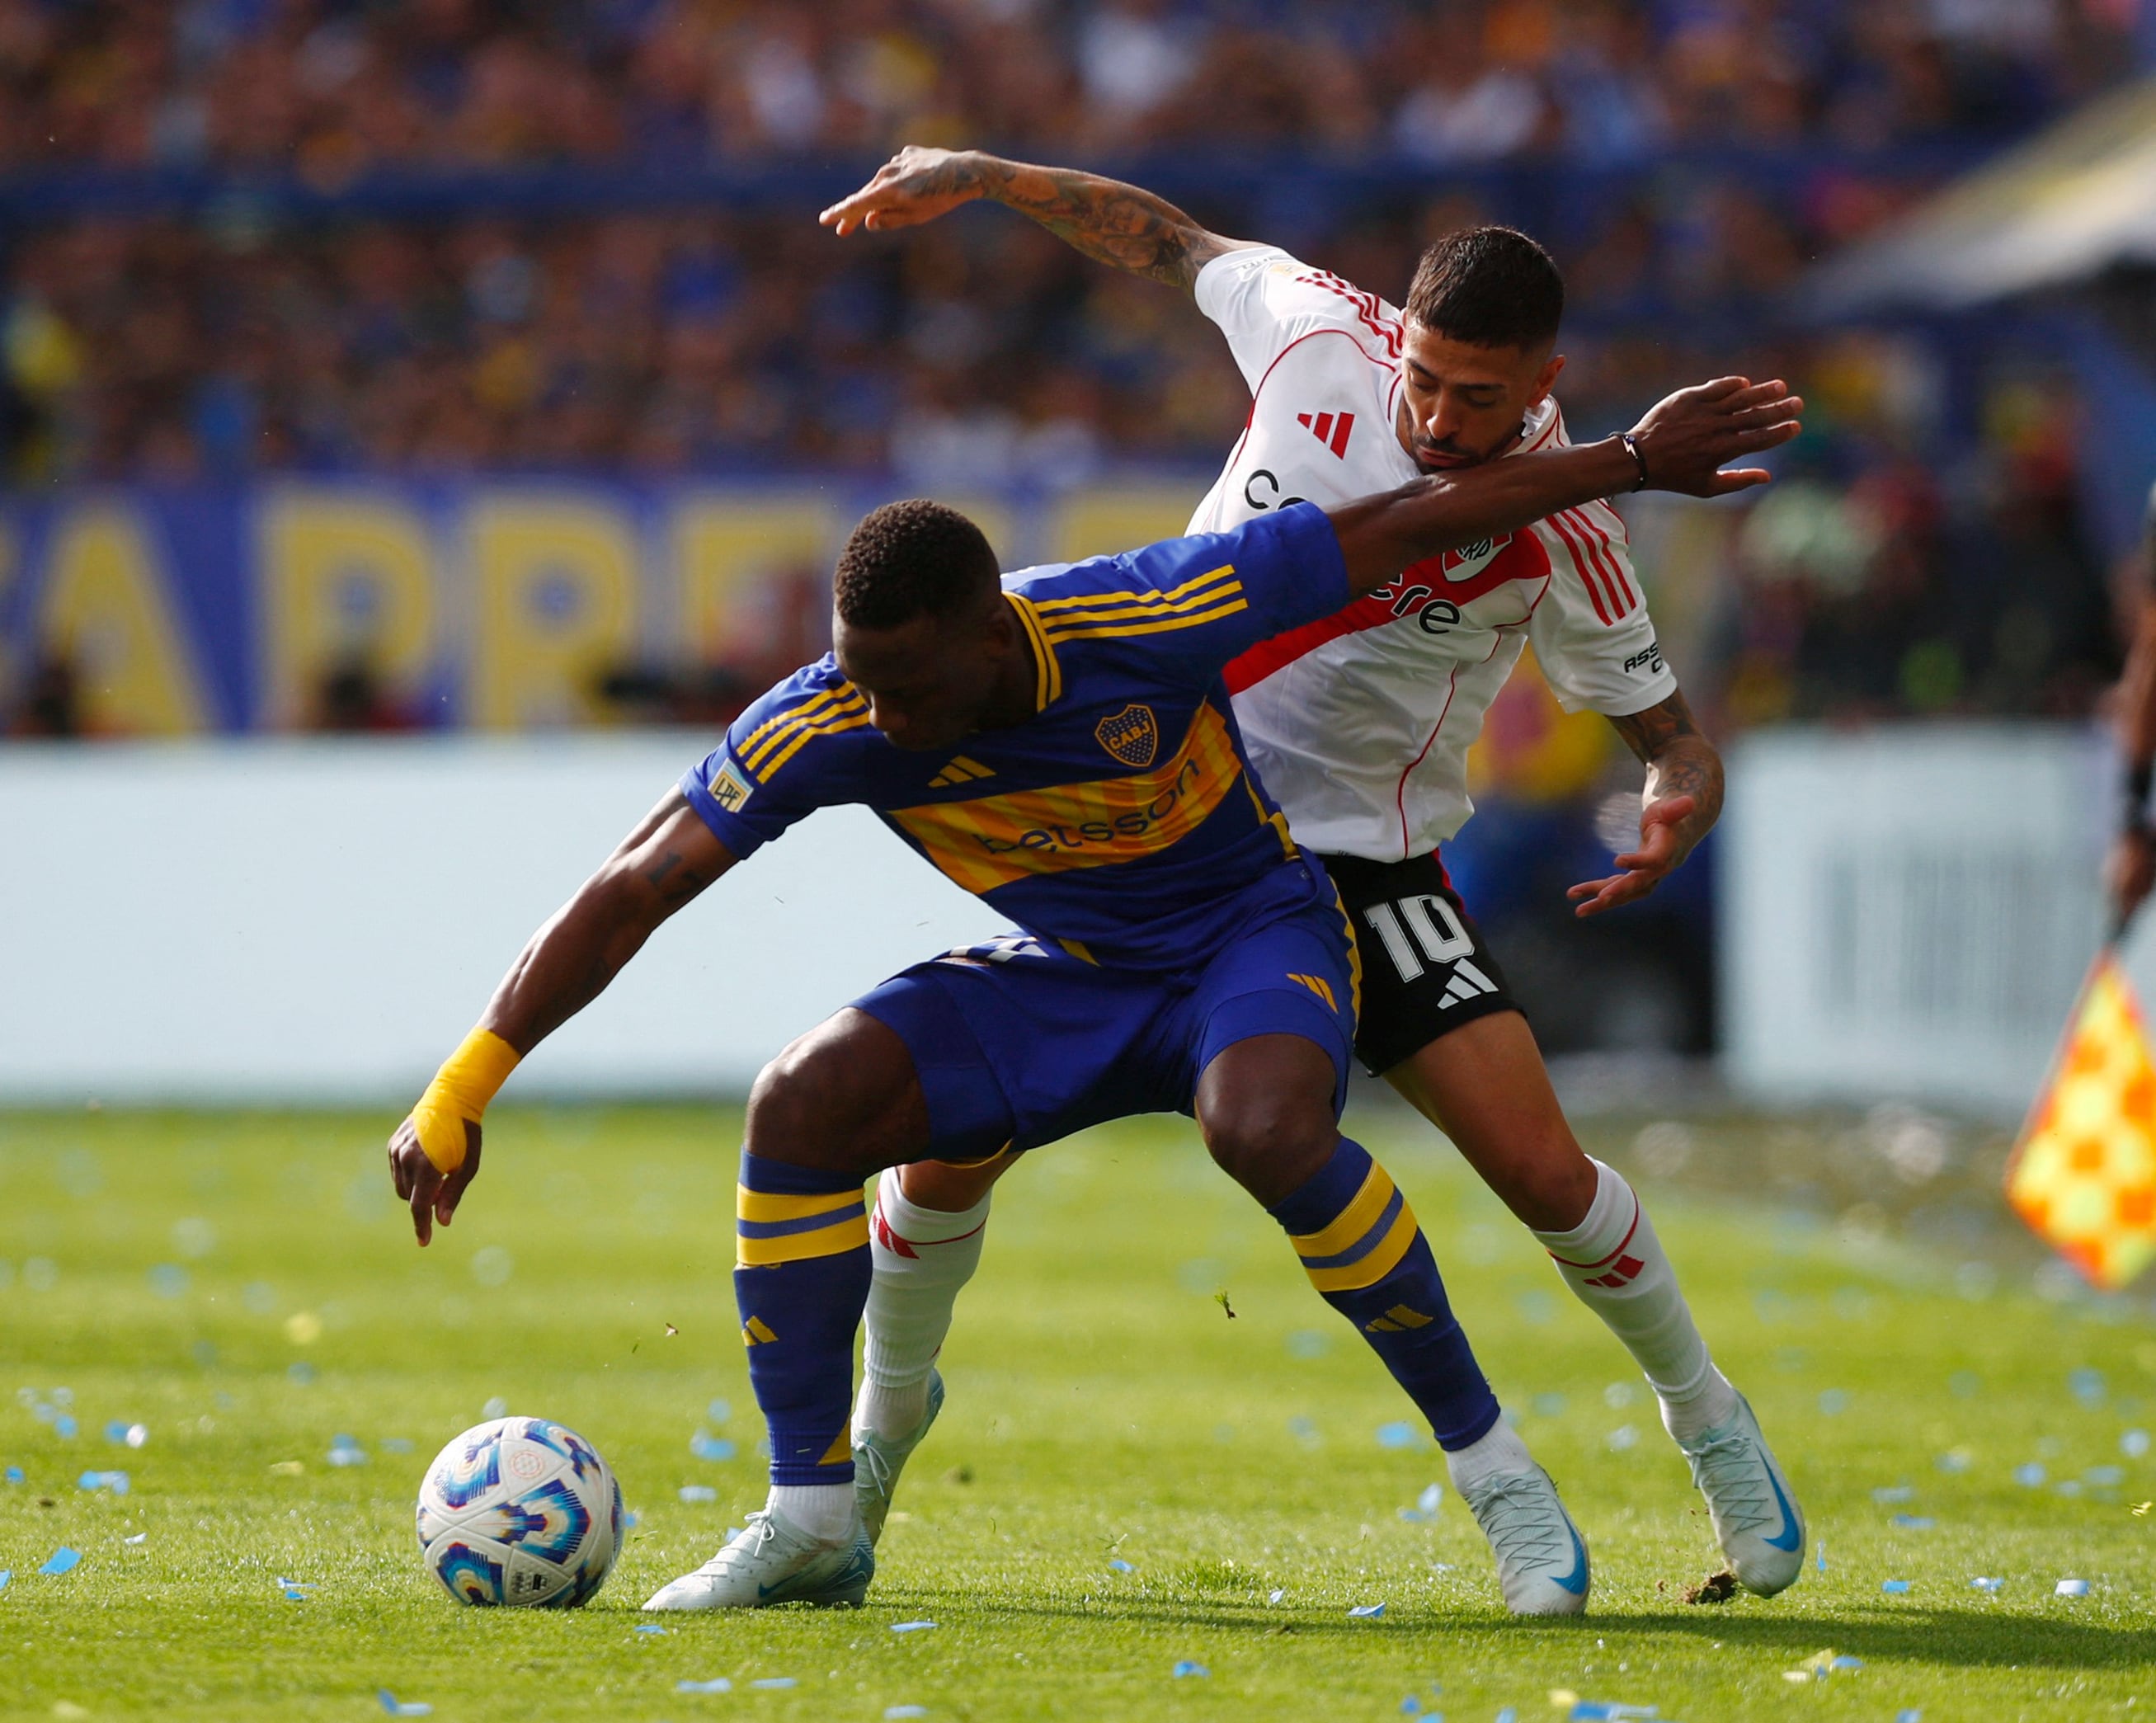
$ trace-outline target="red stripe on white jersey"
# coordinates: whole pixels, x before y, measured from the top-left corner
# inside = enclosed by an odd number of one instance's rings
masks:
[[[1586,588],[1599,620],[1606,627],[1613,623],[1601,586],[1562,513],[1547,517],[1551,526],[1564,543],[1575,572]]]
[[[1614,546],[1630,541],[1622,518],[1608,502],[1598,502],[1587,505],[1577,512],[1596,530],[1599,536],[1601,547],[1615,574],[1628,613],[1639,601],[1626,574],[1624,559]],[[1607,516],[1608,526],[1603,526],[1602,516]]]
[[[1300,279],[1340,295],[1355,307],[1359,322],[1385,344],[1387,353],[1396,358],[1401,351],[1402,330],[1399,322],[1380,316],[1377,297],[1324,270],[1312,270]]]
[[[1566,511],[1567,521],[1576,533],[1609,599],[1616,620],[1620,620],[1630,612],[1629,591],[1620,578],[1614,558],[1607,553],[1605,537],[1589,520],[1583,509]]]

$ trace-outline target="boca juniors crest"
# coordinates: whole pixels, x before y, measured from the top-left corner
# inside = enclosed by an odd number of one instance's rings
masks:
[[[1118,712],[1101,720],[1096,728],[1096,737],[1113,759],[1136,771],[1150,766],[1155,758],[1159,738],[1156,718],[1150,707],[1131,703]]]

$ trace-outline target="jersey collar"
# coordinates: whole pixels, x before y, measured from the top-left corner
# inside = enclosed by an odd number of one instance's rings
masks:
[[[1062,680],[1060,664],[1053,646],[1049,642],[1037,609],[1029,599],[1017,592],[1007,591],[1004,595],[1019,618],[1029,644],[1036,671],[1036,713],[1045,710],[1062,694]]]

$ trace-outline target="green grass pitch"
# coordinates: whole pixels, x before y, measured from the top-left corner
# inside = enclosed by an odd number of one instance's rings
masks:
[[[1397,1719],[1414,1705],[1462,1723],[1562,1718],[1553,1690],[1689,1720],[2138,1717],[2156,1708],[2156,1459],[2132,1431],[2156,1423],[2156,1326],[2139,1303],[2040,1297],[2005,1235],[1919,1248],[1891,1227],[1803,1223],[1763,1172],[1753,1196],[1648,1184],[1717,1356],[1752,1397],[1794,1477],[1825,1556],[1784,1599],[1690,1607],[1681,1594],[1716,1566],[1704,1517],[1627,1361],[1440,1141],[1396,1113],[1353,1121],[1411,1192],[1487,1369],[1590,1539],[1596,1587],[1584,1621],[1522,1624],[1502,1612],[1486,1547],[1450,1492],[1430,1522],[1401,1516],[1444,1471],[1436,1450],[1380,1439],[1411,1413],[1354,1336],[1310,1291],[1266,1217],[1212,1169],[1183,1120],[1143,1120],[1043,1151],[1006,1182],[982,1275],[958,1308],[944,1420],[914,1463],[866,1609],[682,1618],[643,1634],[635,1608],[660,1582],[701,1561],[762,1495],[755,1417],[726,1278],[737,1115],[711,1109],[500,1110],[465,1218],[422,1254],[385,1186],[382,1116],[0,1115],[0,1461],[23,1473],[0,1495],[0,1715],[366,1718],[383,1687],[440,1718],[877,1719],[910,1705],[932,1719]],[[495,1399],[577,1427],[609,1458],[640,1520],[606,1590],[578,1614],[461,1609],[421,1574],[410,1508],[426,1460]],[[1789,1138],[1734,1121],[1697,1127],[1710,1161],[1799,1153]],[[79,1435],[35,1413],[65,1387]],[[700,1428],[738,1445],[729,1461],[691,1454]],[[326,1464],[339,1433],[369,1454],[363,1466]],[[105,1469],[131,1474],[125,1496],[77,1485]],[[1822,1651],[1862,1665],[1785,1679]],[[35,1571],[62,1545],[82,1552],[64,1576]],[[139,1449],[107,1439],[112,1422],[147,1427]],[[1639,1121],[1594,1142],[1621,1151]],[[728,1694],[676,1690],[725,1676]]]

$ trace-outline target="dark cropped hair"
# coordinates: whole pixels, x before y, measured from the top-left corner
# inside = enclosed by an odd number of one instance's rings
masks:
[[[1564,294],[1562,276],[1547,251],[1532,238],[1511,228],[1485,226],[1457,230],[1436,240],[1422,254],[1404,307],[1407,316],[1436,333],[1474,346],[1530,348],[1555,339],[1563,315]]]
[[[898,627],[923,614],[942,618],[962,612],[1000,586],[997,559],[983,532],[969,518],[955,510],[930,500],[913,499],[887,504],[870,512],[855,528],[839,556],[834,576],[834,603],[839,618],[852,626],[878,629]]]

